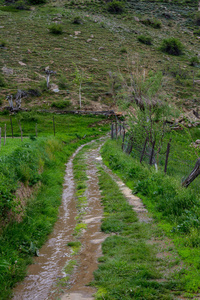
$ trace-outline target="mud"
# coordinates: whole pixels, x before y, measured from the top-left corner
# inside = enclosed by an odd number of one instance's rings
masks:
[[[73,164],[72,166],[73,159],[83,146],[80,146],[66,165],[66,172],[64,180],[64,186],[62,198],[62,204],[60,207],[59,218],[54,227],[53,232],[49,236],[48,240],[40,250],[39,257],[34,259],[34,263],[28,267],[28,275],[22,283],[18,284],[14,291],[14,295],[13,300],[40,300],[47,299],[50,290],[53,283],[56,281],[57,277],[62,276],[62,269],[66,262],[66,258],[70,256],[70,249],[65,245],[72,239],[72,235],[75,224],[76,210],[74,198],[74,190],[75,190],[73,178]]]
[[[76,207],[76,203],[74,195],[75,189],[73,177],[73,159],[83,146],[81,146],[74,154],[67,164],[63,194],[63,199],[59,214],[59,218],[55,225],[54,229],[47,242],[40,250],[39,257],[34,259],[34,264],[30,265],[28,269],[28,275],[22,283],[18,284],[14,291],[14,300],[35,300],[58,299],[66,300],[93,299],[92,295],[96,292],[95,288],[87,285],[93,280],[93,273],[98,264],[97,259],[101,254],[101,243],[105,240],[106,236],[100,229],[103,212],[101,205],[101,199],[98,182],[96,163],[96,159],[99,154],[99,148],[87,151],[87,159],[88,169],[87,173],[88,179],[87,183],[88,187],[86,193],[88,201],[87,213],[84,217],[82,222],[87,224],[87,230],[85,230],[80,238],[82,246],[80,253],[72,257],[70,247],[67,247],[67,243],[73,240],[73,231],[76,224],[75,218],[77,214]],[[72,259],[77,260],[78,264],[66,285],[59,288],[58,281],[67,275],[62,271],[66,263]]]
[[[82,221],[87,224],[87,229],[82,236],[80,240],[83,246],[83,249],[79,255],[79,265],[75,273],[73,274],[72,279],[73,283],[69,289],[61,298],[61,300],[66,300],[93,299],[92,295],[96,292],[96,289],[88,285],[93,279],[93,273],[97,268],[97,259],[102,255],[101,248],[101,244],[105,239],[108,236],[101,232],[101,221],[103,213],[103,209],[101,205],[101,197],[99,189],[97,172],[96,163],[96,159],[99,154],[99,149],[95,149],[89,151],[87,155],[88,157],[87,161],[88,167],[87,175],[89,179],[88,179],[87,183],[88,189],[87,188],[88,207],[87,214]]]

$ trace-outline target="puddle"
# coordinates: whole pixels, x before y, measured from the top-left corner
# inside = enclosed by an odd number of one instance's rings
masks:
[[[62,203],[60,207],[58,220],[55,225],[53,232],[49,236],[48,240],[39,252],[39,257],[34,259],[34,263],[28,267],[28,274],[24,281],[18,284],[14,291],[13,300],[39,300],[48,299],[48,295],[52,285],[60,275],[62,277],[62,269],[66,263],[67,259],[70,256],[71,250],[65,245],[71,240],[74,227],[76,223],[75,219],[76,215],[76,210],[74,198],[73,164],[72,165],[73,159],[78,152],[82,149],[83,145],[77,149],[77,150],[66,165],[66,171],[64,179],[64,188],[62,198]]]

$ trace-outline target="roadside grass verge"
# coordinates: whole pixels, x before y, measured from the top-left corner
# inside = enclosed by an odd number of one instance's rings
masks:
[[[143,202],[154,217],[158,224],[175,243],[177,251],[187,266],[186,268],[181,270],[179,274],[174,274],[174,278],[179,278],[183,288],[186,293],[195,293],[199,291],[200,287],[199,263],[200,249],[199,237],[200,225],[200,207],[199,196],[193,188],[192,185],[186,189],[181,187],[181,183],[176,177],[165,175],[161,172],[156,172],[154,168],[151,168],[145,164],[141,165],[138,160],[135,159],[122,152],[120,146],[114,141],[108,141],[102,149],[102,154],[104,161],[133,191],[133,193],[138,193],[138,196],[142,198]]]
[[[0,234],[0,299],[6,299],[10,297],[12,293],[12,289],[17,282],[23,279],[26,273],[26,266],[32,262],[32,256],[38,255],[38,250],[46,240],[48,235],[52,231],[53,226],[57,219],[59,206],[61,203],[62,187],[65,169],[65,163],[75,150],[82,144],[88,142],[96,136],[95,132],[97,129],[97,135],[102,135],[104,131],[98,131],[102,127],[95,124],[97,119],[89,118],[74,118],[71,119],[73,124],[71,132],[69,126],[66,130],[67,134],[62,131],[57,139],[47,132],[47,137],[39,137],[33,140],[28,138],[22,143],[21,142],[16,145],[14,138],[11,152],[6,155],[0,153],[1,164],[0,169],[0,207],[1,205],[0,218],[1,225]],[[26,188],[31,190],[32,196],[28,195],[27,198],[16,200],[15,194],[22,184]],[[83,132],[87,133],[84,139],[80,137]],[[75,131],[75,124],[77,121],[77,131]],[[92,125],[96,127],[87,127]]]
[[[164,262],[156,257],[157,250],[155,246],[147,243],[156,233],[153,228],[152,224],[140,223],[137,218],[136,214],[128,203],[126,198],[121,193],[117,185],[101,167],[99,173],[99,182],[102,198],[102,203],[104,207],[104,217],[101,228],[106,233],[112,234],[103,242],[102,247],[103,256],[99,258],[99,269],[93,273],[95,278],[93,283],[98,289],[96,295],[96,299],[173,299],[171,289],[177,290],[177,282],[174,280],[163,280],[163,275],[161,271]]]

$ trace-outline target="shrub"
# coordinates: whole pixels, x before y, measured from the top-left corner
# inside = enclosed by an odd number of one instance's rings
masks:
[[[63,29],[61,25],[58,24],[54,24],[50,26],[49,29],[50,33],[52,34],[59,35],[63,33]]]
[[[33,5],[43,4],[46,3],[46,0],[29,0],[29,3]]]
[[[170,38],[166,39],[163,40],[163,41],[160,48],[161,51],[164,52],[169,53],[167,54],[178,56],[182,54],[183,52],[184,47],[182,43],[177,39],[173,37]]]
[[[195,23],[198,25],[200,25],[200,12],[197,12],[197,13],[195,17]]]
[[[197,56],[193,57],[190,59],[190,64],[191,66],[195,66],[199,64],[199,60]]]
[[[71,104],[70,101],[64,100],[59,100],[61,101],[53,102],[51,105],[51,107],[59,108],[60,109],[68,107],[70,107]]]
[[[19,0],[14,3],[14,8],[18,9],[19,10],[28,10],[29,8],[28,3],[26,1],[22,0]]]
[[[83,24],[83,21],[82,20],[79,16],[75,16],[72,21],[73,24]]]
[[[112,0],[114,1],[108,3],[107,6],[107,11],[111,13],[118,14],[123,12],[124,10],[124,4],[121,2],[116,0]]]
[[[5,87],[5,84],[4,79],[0,74],[0,87]]]
[[[138,41],[144,44],[148,45],[152,45],[152,38],[149,36],[142,35],[138,36]]]
[[[144,19],[140,21],[144,24],[144,25],[153,27],[153,28],[157,29],[161,28],[162,24],[160,20],[147,18],[148,19]]]
[[[6,42],[2,40],[0,42],[0,48],[4,48],[6,46]]]
[[[196,30],[192,33],[195,35],[199,35],[200,37],[200,29]]]
[[[120,52],[123,53],[127,53],[127,49],[124,47],[120,49]]]

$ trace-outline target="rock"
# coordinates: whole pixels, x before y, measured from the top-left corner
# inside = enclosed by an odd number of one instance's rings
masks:
[[[81,34],[81,31],[75,31],[75,33],[74,31],[76,37],[78,35]]]
[[[28,54],[31,54],[32,52],[29,48],[27,51]]]
[[[98,59],[94,58],[91,59],[94,61],[98,61]]]
[[[0,29],[2,29],[6,26],[0,26]]]
[[[92,39],[88,39],[87,42],[88,43],[92,41]]]
[[[93,34],[89,37],[94,38],[94,35]]]
[[[22,66],[26,66],[26,64],[20,61],[18,63]]]
[[[3,67],[2,70],[3,73],[7,75],[13,75],[13,69],[11,68]]]
[[[98,51],[99,50],[104,50],[106,48],[102,47],[99,47]]]
[[[134,16],[133,19],[137,22],[139,22],[140,21],[138,17]]]
[[[195,142],[195,144],[200,144],[200,139],[197,139]]]

